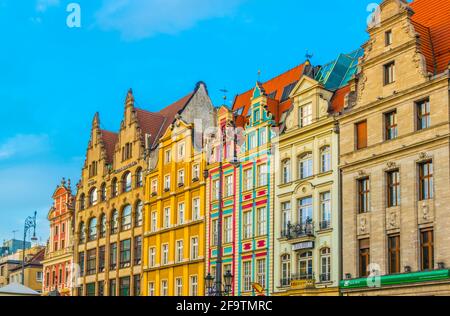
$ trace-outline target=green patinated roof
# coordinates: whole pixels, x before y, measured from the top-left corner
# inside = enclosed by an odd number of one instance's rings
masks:
[[[352,77],[356,72],[359,58],[363,55],[363,49],[361,48],[348,54],[340,54],[337,59],[331,62],[324,65],[317,74],[315,78],[318,81],[323,84],[326,89],[333,91],[345,86]]]

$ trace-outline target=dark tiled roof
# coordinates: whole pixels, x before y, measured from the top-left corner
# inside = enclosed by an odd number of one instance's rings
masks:
[[[101,130],[101,135],[104,145],[106,153],[107,158],[106,159],[108,164],[112,163],[113,161],[115,148],[115,144],[117,143],[118,138],[118,134],[105,130]]]

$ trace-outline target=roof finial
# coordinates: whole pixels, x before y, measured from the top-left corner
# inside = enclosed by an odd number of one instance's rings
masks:
[[[224,88],[219,90],[221,91],[220,92],[224,93],[223,94],[223,98],[224,102],[223,100],[223,105],[227,106],[226,105],[227,96],[228,90]]]
[[[257,82],[260,82],[261,80],[261,71],[259,68],[258,73]]]
[[[310,59],[312,59],[314,55],[309,53],[309,52],[310,51],[306,50],[305,56],[306,62],[305,62],[308,66],[310,63]]]
[[[100,125],[100,121],[99,112],[96,112],[93,119],[92,126],[94,128],[98,128]]]
[[[127,94],[126,100],[125,104],[126,102],[126,107],[130,107],[129,106],[133,107],[134,105],[134,97],[132,88],[130,88]]]

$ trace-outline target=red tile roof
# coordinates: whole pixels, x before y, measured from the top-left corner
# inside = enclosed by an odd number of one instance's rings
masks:
[[[106,159],[108,164],[112,163],[113,161],[114,153],[115,149],[115,145],[117,142],[118,138],[118,134],[105,130],[101,130],[101,135],[104,145],[106,153],[107,158]]]
[[[443,72],[447,69],[450,58],[450,0],[416,0],[409,5],[415,13],[411,18],[417,31],[420,35],[422,46],[422,51],[426,58],[428,71],[435,73],[439,73]]]
[[[138,123],[142,131],[142,138],[146,134],[150,134],[150,145],[154,144],[155,140],[161,135],[163,126],[168,119],[159,113],[155,113],[140,109],[136,108],[133,110],[135,111]]]
[[[278,121],[282,114],[290,108],[293,102],[289,99],[281,103],[280,103],[283,94],[284,88],[300,79],[303,73],[304,65],[302,64],[262,84],[263,87],[267,95],[275,94],[272,100],[270,100],[268,105],[269,109]],[[243,108],[242,116],[247,116],[251,103],[251,99],[253,94],[254,88],[239,95],[235,98],[232,110],[236,111]],[[235,124],[242,123],[243,119],[241,119]]]
[[[335,91],[335,92],[331,100],[331,106],[334,113],[338,113],[343,111],[345,104],[345,98],[350,91],[350,85],[347,85]]]

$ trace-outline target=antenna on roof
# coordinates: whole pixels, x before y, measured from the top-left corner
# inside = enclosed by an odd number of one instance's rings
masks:
[[[261,80],[261,71],[259,68],[258,73],[257,81],[260,82]]]
[[[223,93],[223,101],[224,99],[223,104],[224,105],[226,105],[227,95],[228,92],[230,92],[226,89],[225,88],[218,90]]]
[[[307,49],[305,55],[306,60],[308,60],[308,61],[313,58],[314,55],[312,53],[311,55]]]

